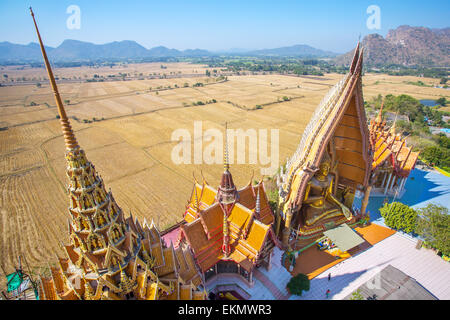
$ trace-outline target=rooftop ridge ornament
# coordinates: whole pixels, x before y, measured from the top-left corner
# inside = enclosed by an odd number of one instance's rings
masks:
[[[59,115],[63,133],[65,141],[66,149],[69,150],[79,148],[79,146],[73,132],[62,102],[56,83],[49,61],[45,50],[33,12],[30,6],[30,11],[35,27],[43,57],[46,68],[49,78],[50,83],[52,88]]]
[[[257,219],[260,219],[260,187],[258,187],[258,190],[256,200],[255,211],[255,215]]]
[[[360,41],[358,41],[357,47],[356,47],[352,61],[350,69],[350,73],[353,74],[355,72],[358,60],[359,60],[360,50]]]
[[[382,121],[382,113],[384,105],[384,99],[381,104],[381,106],[378,114],[376,120],[376,121],[379,125]]]

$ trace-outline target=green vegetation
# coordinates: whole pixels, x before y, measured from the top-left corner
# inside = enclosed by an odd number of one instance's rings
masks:
[[[442,97],[438,99],[437,98],[436,103],[442,106],[444,106],[450,101],[447,101],[445,97]]]
[[[441,205],[431,204],[416,210],[404,204],[397,202],[385,205],[379,210],[385,221],[386,225],[396,230],[400,230],[412,234],[416,234],[423,239],[425,247],[432,248],[438,251],[438,255],[450,257],[450,220],[449,209]]]
[[[441,78],[441,81],[448,78],[449,72],[445,67],[440,68],[438,67],[422,67],[414,66],[408,67],[401,65],[385,65],[378,68],[368,68],[366,69],[368,72],[386,74],[396,76],[413,76],[433,78]],[[443,83],[440,84],[445,84],[445,82]]]
[[[350,300],[364,300],[364,299],[359,290],[360,289],[356,290],[357,291],[353,292],[351,297]]]
[[[450,220],[449,209],[441,205],[429,204],[426,207],[418,209],[418,218],[416,231],[424,240],[426,247],[430,247],[438,250],[438,253],[446,256],[450,256]]]
[[[326,73],[333,72],[344,73],[348,71],[346,67],[341,67],[335,66],[323,60],[315,59],[306,59],[290,57],[234,57],[218,57],[200,58],[192,59],[190,62],[201,64],[208,64],[209,67],[225,68],[229,72],[233,72],[237,74],[244,74],[243,72],[247,71],[251,73],[255,73],[260,72],[264,74],[269,73],[293,74],[300,75],[313,75],[322,76]],[[210,72],[206,70],[206,75],[209,76]]]
[[[450,172],[450,144],[449,146],[450,139],[443,134],[441,134],[438,139],[438,146],[433,146],[425,147],[420,155],[423,160],[429,164],[433,166],[439,167],[448,172]]]
[[[303,291],[309,291],[310,287],[310,281],[306,275],[304,274],[299,274],[291,278],[287,285],[287,287],[290,293],[296,295],[301,296]]]
[[[408,84],[424,87],[432,87],[432,85],[428,85],[423,82],[419,80],[420,81],[415,82],[409,81],[404,82],[407,84]]]
[[[389,227],[396,230],[400,230],[407,233],[414,233],[416,229],[417,219],[417,212],[413,209],[406,205],[399,202],[394,202],[390,204],[386,202],[383,207],[379,209],[382,217],[383,217],[386,224]]]

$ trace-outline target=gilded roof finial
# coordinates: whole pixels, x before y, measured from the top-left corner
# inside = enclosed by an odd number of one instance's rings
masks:
[[[78,144],[73,132],[61,99],[56,83],[45,49],[39,32],[32,8],[30,6],[30,11],[36,30],[42,53],[49,78],[50,83],[54,94],[55,100],[60,118],[61,125],[65,140],[66,148],[69,150],[77,148]]]
[[[228,171],[229,169],[228,149],[227,132],[227,122],[225,122],[225,134],[224,151],[224,171]]]
[[[382,101],[381,106],[379,112],[377,116],[376,122],[379,124],[381,124],[382,120],[382,114],[384,105],[384,101]]]
[[[360,43],[359,40],[355,49],[354,54],[350,67],[350,73],[353,74],[355,72],[358,60],[359,60],[360,52]]]
[[[398,114],[398,112],[397,112],[392,126],[390,130],[391,135],[395,135],[396,133],[396,125]]]
[[[195,200],[194,198],[195,204],[195,209],[197,213],[199,210],[199,201],[197,191],[196,185],[194,185],[194,192]]]

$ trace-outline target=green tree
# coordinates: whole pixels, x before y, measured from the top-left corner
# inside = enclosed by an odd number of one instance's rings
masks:
[[[296,295],[301,296],[303,291],[309,291],[310,287],[310,281],[308,277],[304,274],[299,274],[291,278],[287,285],[287,287],[290,293]]]
[[[393,229],[403,231],[407,233],[414,233],[416,228],[417,218],[417,213],[415,210],[404,204],[399,202],[394,202],[390,204],[386,203],[380,210],[381,215],[384,219],[387,226]]]
[[[438,99],[437,98],[436,103],[437,103],[442,106],[445,106],[447,102],[445,97],[442,97]]]
[[[428,204],[426,207],[418,209],[418,218],[416,232],[424,239],[425,243],[441,252],[443,255],[450,256],[450,220],[449,209],[443,206],[434,204]]]
[[[450,166],[450,149],[436,146],[425,147],[421,154],[421,157],[432,165],[439,167],[445,170],[447,170]]]

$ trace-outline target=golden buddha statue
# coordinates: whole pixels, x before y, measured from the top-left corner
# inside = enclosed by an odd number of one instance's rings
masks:
[[[329,173],[331,165],[329,156],[326,152],[317,172],[311,179],[306,187],[305,198],[304,197],[302,212],[303,210],[304,223],[308,226],[310,226],[317,222],[318,220],[343,215],[348,218],[352,217],[349,209],[335,198],[332,192],[333,188],[334,177]]]
[[[105,222],[105,219],[102,213],[100,211],[98,214],[98,227],[102,227]]]

